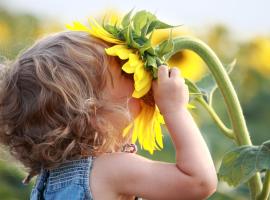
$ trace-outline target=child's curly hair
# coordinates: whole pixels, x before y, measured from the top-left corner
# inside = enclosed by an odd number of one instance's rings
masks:
[[[61,32],[37,41],[34,45],[19,56],[6,70],[2,70],[0,97],[0,142],[10,148],[11,153],[27,167],[32,175],[39,173],[41,168],[49,169],[55,167],[65,160],[76,159],[91,155],[97,155],[102,153],[119,151],[128,138],[122,138],[122,130],[130,121],[130,115],[126,105],[121,105],[105,100],[102,92],[109,80],[106,75],[109,71],[109,67],[116,59],[106,55],[104,49],[108,44],[83,32]]]

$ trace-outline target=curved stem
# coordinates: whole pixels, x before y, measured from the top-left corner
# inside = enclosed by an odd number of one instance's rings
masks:
[[[224,124],[215,111],[212,107],[208,105],[205,101],[201,99],[197,99],[198,102],[207,110],[211,117],[216,123],[225,136],[231,139],[235,140],[235,136],[232,129],[230,129]]]
[[[261,193],[258,197],[257,200],[267,200],[269,196],[270,190],[270,170],[266,170],[268,171],[266,172],[264,181],[263,188]]]
[[[216,55],[206,44],[199,40],[194,38],[188,37],[183,37],[174,39],[174,49],[171,55],[172,55],[182,50],[186,49],[194,51],[196,53],[204,60],[215,79],[220,90],[223,96],[228,111],[234,134],[235,132],[236,143],[239,145],[252,145],[249,134],[239,101],[236,93],[227,73],[219,59]],[[257,174],[251,178],[249,182],[249,185],[252,199],[255,199],[260,192],[262,187],[261,181],[259,173],[255,173]]]

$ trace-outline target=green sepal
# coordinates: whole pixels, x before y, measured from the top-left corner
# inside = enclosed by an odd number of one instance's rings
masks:
[[[131,20],[132,19],[130,19],[134,9],[133,9],[130,11],[124,16],[122,21],[121,24],[124,29],[126,27],[130,24]]]
[[[157,71],[158,67],[156,59],[156,57],[148,54],[147,53],[145,66],[147,70],[151,71],[151,72],[153,76],[153,78],[156,78],[157,76]]]
[[[169,38],[166,40],[162,42],[158,45],[156,46],[155,51],[158,57],[162,58],[161,59],[166,61],[166,55],[172,54],[170,53],[173,51],[174,47],[174,43],[172,39],[172,32],[171,30]]]
[[[152,48],[151,41],[149,40],[147,40],[143,45],[139,47],[139,51],[141,55],[143,55],[145,51],[150,50],[148,49]]]
[[[148,28],[152,22],[152,21],[156,20],[156,16],[151,13],[144,10],[137,12],[132,19],[134,28],[134,30],[138,36],[140,36],[145,37],[148,30]],[[145,31],[142,31],[143,30]]]
[[[116,37],[118,37],[120,31],[119,30],[116,25],[114,25],[104,24],[104,29]]]
[[[151,33],[153,30],[158,29],[165,29],[177,27],[179,26],[175,26],[167,24],[159,20],[155,20],[153,21],[152,21],[147,30],[147,34]]]

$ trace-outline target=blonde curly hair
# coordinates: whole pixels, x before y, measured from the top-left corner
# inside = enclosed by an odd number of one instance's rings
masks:
[[[8,66],[7,70],[2,70],[0,97],[0,142],[10,148],[11,153],[27,167],[32,175],[38,174],[42,168],[50,169],[55,167],[66,160],[75,159],[90,156],[96,156],[103,153],[119,151],[124,143],[128,141],[130,137],[122,138],[122,129],[129,123],[131,119],[127,104],[123,105],[117,104],[104,99],[103,90],[110,80],[106,75],[112,62],[117,58],[105,55],[104,48],[110,46],[103,41],[92,37],[85,32],[70,32],[62,32],[48,36],[38,41],[34,45],[18,56],[18,58]]]

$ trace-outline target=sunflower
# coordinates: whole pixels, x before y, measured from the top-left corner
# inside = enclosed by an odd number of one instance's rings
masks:
[[[269,79],[270,75],[270,39],[265,37],[257,37],[251,41],[250,48],[251,46],[248,59],[250,65],[260,73],[264,76],[268,77]]]
[[[137,139],[142,149],[149,151],[150,154],[153,154],[154,150],[161,150],[163,147],[162,137],[163,137],[160,124],[164,124],[164,120],[158,108],[155,104],[151,106],[142,100],[140,102],[141,107],[141,111],[137,117],[135,118],[134,122],[124,129],[123,136],[125,137],[130,131],[133,126],[132,143],[136,143]],[[117,56],[123,60],[128,60],[122,67],[123,71],[129,74],[134,74],[134,91],[132,96],[136,98],[140,98],[144,96],[148,93],[151,88],[152,78],[151,74],[145,69],[143,61],[139,57],[133,50],[129,49],[124,45],[116,45],[112,47],[105,50],[107,54],[113,56]]]
[[[1,41],[0,39],[0,44],[4,44],[9,42],[11,38],[10,39],[11,33],[10,28],[8,24],[9,23],[5,23],[7,22],[1,20],[0,23],[0,35]]]
[[[91,35],[98,38],[113,44],[115,45],[105,49],[106,53],[111,56],[117,56],[122,60],[126,60],[125,64],[123,64],[122,69],[125,72],[129,74],[133,74],[134,80],[134,91],[132,95],[135,98],[141,98],[147,94],[150,90],[153,77],[149,71],[145,67],[145,63],[141,58],[138,49],[131,48],[126,45],[125,42],[119,39],[109,32],[102,26],[97,23],[93,18],[88,21],[90,26],[90,28],[84,25],[79,22],[73,22],[73,25],[66,25],[67,28],[74,31],[83,31],[87,32]],[[141,99],[140,103],[141,105],[141,111],[136,117],[132,123],[123,130],[123,137],[127,136],[130,131],[132,131],[132,142],[135,143],[138,141],[139,145],[145,150],[146,150],[151,154],[153,154],[154,150],[161,150],[163,147],[162,137],[161,124],[164,124],[164,120],[158,109],[157,105],[150,105],[146,103]],[[115,19],[109,20],[111,25],[112,23],[116,24],[120,24]]]

